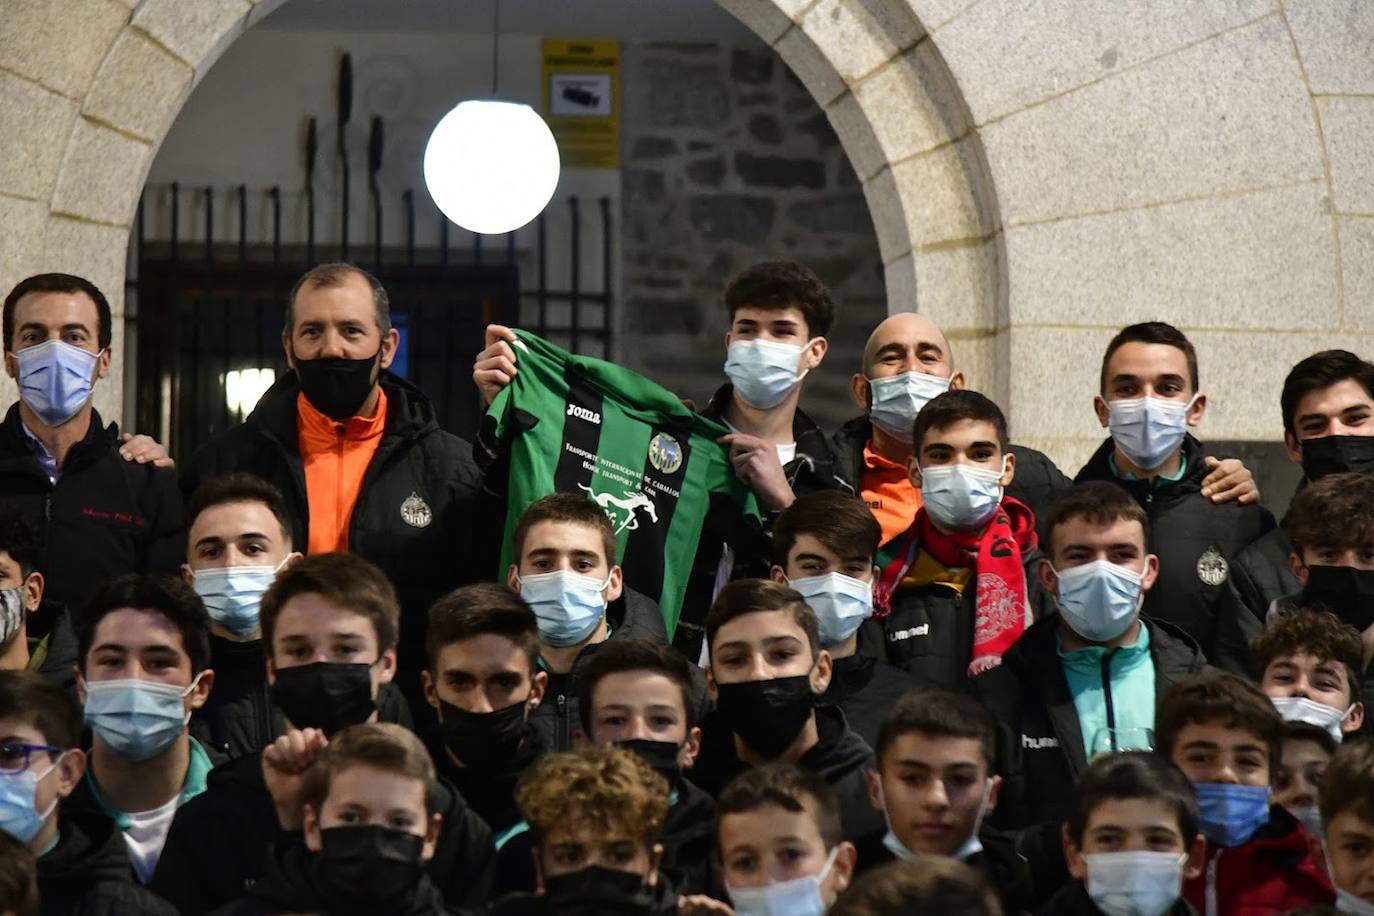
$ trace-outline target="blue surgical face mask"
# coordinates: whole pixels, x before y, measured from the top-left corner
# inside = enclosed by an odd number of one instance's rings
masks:
[[[1218,783],[1197,783],[1195,786],[1203,834],[1216,845],[1229,848],[1247,843],[1258,830],[1268,822],[1270,814],[1269,787]]]
[[[1089,896],[1105,916],[1161,916],[1169,911],[1182,895],[1182,870],[1188,856],[1177,853],[1137,850],[1131,851],[1087,854],[1083,856],[1087,869],[1086,886]]]
[[[894,376],[870,379],[871,403],[869,414],[871,422],[900,442],[912,443],[914,419],[926,403],[949,389],[950,379],[913,371]]]
[[[576,645],[591,636],[605,615],[607,604],[604,592],[610,581],[610,576],[602,580],[565,570],[519,576],[520,595],[533,610],[536,617],[541,641],[556,647]]]
[[[45,425],[52,427],[60,426],[70,420],[89,400],[93,389],[95,368],[98,355],[58,340],[50,340],[15,352],[20,397]]]
[[[273,567],[264,565],[209,568],[193,571],[193,587],[202,600],[211,619],[239,637],[246,637],[258,629],[260,621],[259,613],[262,596],[274,580],[280,565]]]
[[[1105,560],[1097,560],[1089,563],[1056,571],[1058,582],[1057,603],[1064,620],[1075,633],[1092,642],[1108,642],[1124,634],[1136,618],[1143,598],[1141,573]]]
[[[993,470],[967,464],[936,465],[920,469],[922,480],[921,490],[924,508],[934,521],[948,528],[965,529],[977,527],[988,521],[995,513],[1003,495],[1000,479],[1005,471],[1005,459],[1001,470]]]
[[[729,345],[724,371],[734,385],[735,390],[746,403],[757,409],[766,410],[782,402],[799,383],[805,372],[798,373],[803,350],[800,346],[757,339],[735,341]]]
[[[1182,442],[1187,430],[1187,415],[1197,396],[1187,402],[1149,397],[1125,400],[1108,401],[1109,426],[1114,443],[1136,466],[1144,470],[1151,470],[1163,464]]]
[[[198,675],[187,688],[139,679],[124,679],[86,682],[85,719],[97,737],[119,757],[136,762],[148,759],[162,752],[184,731],[190,716],[182,702],[196,687],[202,675]]]
[[[736,916],[824,916],[829,906],[822,896],[821,886],[827,878],[839,851],[837,846],[831,850],[821,871],[816,874],[757,887],[743,888],[726,887]]]
[[[831,648],[847,640],[873,612],[872,584],[835,572],[790,580],[791,587],[801,594],[816,616],[822,647]]]
[[[35,809],[37,784],[54,770],[66,752],[41,773],[35,773],[30,769],[14,774],[0,773],[0,829],[26,845],[40,832],[46,820],[57,806],[56,796],[45,812],[39,812]]]

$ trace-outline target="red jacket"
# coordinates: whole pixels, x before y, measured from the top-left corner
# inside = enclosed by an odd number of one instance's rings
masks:
[[[1311,856],[1307,838],[1298,822],[1281,807],[1271,806],[1270,820],[1248,843],[1232,848],[1219,847],[1207,840],[1205,865],[1202,875],[1184,882],[1184,898],[1204,916],[1279,916],[1291,909],[1314,905],[1330,905],[1334,900],[1334,890],[1324,872]]]

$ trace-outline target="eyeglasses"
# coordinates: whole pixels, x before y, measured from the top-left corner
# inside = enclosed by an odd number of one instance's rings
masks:
[[[23,743],[5,743],[0,745],[0,773],[7,775],[14,775],[24,772],[29,768],[32,755],[37,752],[41,752],[53,755],[61,753],[63,749],[55,746]]]

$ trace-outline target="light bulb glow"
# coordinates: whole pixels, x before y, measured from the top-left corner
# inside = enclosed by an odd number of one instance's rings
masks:
[[[497,235],[515,230],[533,220],[546,206],[557,186],[561,163],[556,142],[545,121],[528,105],[494,100],[469,100],[460,103],[438,122],[426,146],[423,165],[426,184],[434,203],[449,220],[470,231]]]
[[[226,406],[231,413],[236,415],[241,419],[252,412],[261,398],[276,380],[276,371],[271,368],[246,368],[238,370],[230,370],[221,376],[226,396]]]

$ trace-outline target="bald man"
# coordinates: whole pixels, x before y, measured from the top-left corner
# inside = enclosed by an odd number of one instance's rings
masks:
[[[962,372],[956,371],[951,346],[940,328],[925,315],[907,312],[891,315],[875,328],[865,346],[862,369],[851,378],[851,390],[855,403],[865,413],[845,423],[832,438],[833,474],[863,496],[882,527],[884,544],[908,529],[921,505],[920,491],[910,484],[907,468],[912,456],[911,435],[915,415],[927,401],[948,389],[963,389],[967,383]],[[1072,483],[1044,453],[1013,443],[1008,450],[1016,455],[1016,475],[1006,494],[1028,505],[1038,517],[1046,516],[1054,500]],[[1259,498],[1250,473],[1237,459],[1227,459],[1219,463],[1204,482],[1216,504],[1236,500],[1246,504]]]

